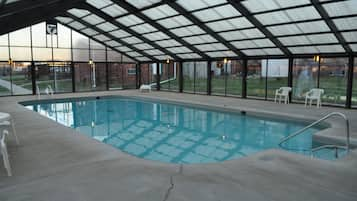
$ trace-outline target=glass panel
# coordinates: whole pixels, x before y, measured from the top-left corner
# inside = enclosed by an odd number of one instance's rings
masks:
[[[161,77],[161,83],[160,81],[161,86],[160,86],[162,90],[177,91],[179,90],[179,79],[178,75],[179,69],[179,64],[175,62],[171,62],[170,64],[163,64],[162,72]]]
[[[185,92],[189,92],[193,93],[194,91],[194,87],[195,83],[194,82],[195,72],[194,70],[195,62],[185,62],[182,64],[183,76],[183,91]]]
[[[262,64],[262,60],[248,60],[248,64],[247,81],[247,96],[250,97],[261,97],[265,98],[266,90],[265,92],[266,84],[266,76],[263,72]]]
[[[316,62],[312,59],[294,59],[293,74],[293,94],[292,98],[295,100],[305,100],[305,93],[309,91],[310,89],[318,87],[317,86],[318,66],[318,62]]]
[[[52,61],[52,49],[50,48],[33,48],[33,59],[37,61]]]
[[[322,58],[320,66],[320,79],[319,77],[320,85],[319,83],[320,88],[324,89],[324,94],[322,97],[322,101],[327,103],[338,104],[346,104],[346,97],[348,74],[348,58]]]
[[[121,89],[123,88],[123,69],[120,63],[110,63],[108,64],[109,76],[109,88],[110,90]]]
[[[71,61],[71,49],[54,49],[54,60],[57,61]]]
[[[151,85],[151,84],[155,83],[154,70],[156,69],[154,69],[152,64],[141,64],[140,69],[141,67],[141,82],[142,84]],[[155,66],[156,68],[156,65]]]
[[[8,63],[9,62],[0,62],[0,80],[2,84],[0,86],[0,96],[7,96],[11,95],[11,69]]]
[[[207,62],[195,62],[195,93],[206,94],[207,94]]]
[[[31,59],[31,48],[29,47],[11,47],[10,49],[11,57],[13,60],[18,61],[30,61]]]
[[[25,95],[32,94],[32,87],[31,68],[31,63],[29,62],[14,62],[12,69],[12,87],[13,95]]]
[[[212,86],[211,93],[215,95],[225,95],[226,93],[226,87],[227,83],[226,76],[228,67],[226,66],[229,64],[224,64],[223,61],[218,61],[220,62],[212,62],[211,67],[211,74],[212,78],[211,84]]]
[[[227,64],[227,71],[226,69],[227,75],[227,83],[226,87],[227,95],[238,96],[240,96],[242,91],[242,79],[243,65],[243,61],[233,60]]]
[[[124,86],[122,86],[126,89],[135,89],[136,87],[136,64],[122,64],[123,72]]]
[[[27,28],[21,29],[17,31],[11,32],[10,35],[10,45],[13,46],[29,47],[31,44],[30,32],[30,28],[29,27]]]
[[[3,46],[8,46],[8,34],[3,34],[5,35],[1,35],[0,38],[0,45]]]
[[[33,46],[42,47],[46,47],[46,23],[44,22],[39,24],[38,24],[31,27],[32,31],[32,42]],[[13,45],[12,43],[11,45]]]
[[[87,63],[74,63],[75,75],[75,79],[76,91],[91,91],[92,89],[93,84],[92,79],[92,70],[89,64]]]
[[[356,108],[357,106],[357,59],[355,56],[354,61],[353,77],[353,78],[352,99],[352,107]]]
[[[73,61],[79,61],[88,62],[89,60],[89,50],[81,49],[73,49]]]
[[[288,85],[288,75],[289,63],[288,59],[275,59],[270,60],[263,60],[262,63],[263,66],[263,70],[262,74],[266,74],[267,80],[267,98],[274,99],[275,97],[275,91],[281,87],[287,87]]]
[[[73,48],[83,48],[88,49],[89,47],[89,39],[85,36],[79,33],[78,32],[72,31],[72,42]]]
[[[1,47],[0,45],[0,60],[5,61],[7,61],[9,58],[9,51],[8,47]]]
[[[65,48],[71,48],[71,30],[68,28],[60,24],[58,24],[58,47]]]

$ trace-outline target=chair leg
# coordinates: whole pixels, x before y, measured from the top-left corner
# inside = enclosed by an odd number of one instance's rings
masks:
[[[310,99],[309,107],[310,106],[311,108],[312,103],[312,99]]]
[[[275,94],[275,98],[274,101],[276,104],[277,100],[277,94]]]
[[[11,123],[13,135],[15,136],[16,144],[19,145],[19,141],[16,131],[15,127],[15,123],[12,117],[11,119]]]
[[[0,145],[2,156],[3,156],[3,160],[5,168],[7,171],[8,176],[12,176],[11,166],[10,165],[7,149],[6,144],[3,142],[1,142],[1,147]]]

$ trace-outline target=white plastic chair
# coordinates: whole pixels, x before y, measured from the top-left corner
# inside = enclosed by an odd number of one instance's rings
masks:
[[[47,85],[49,86],[45,89],[45,92],[48,96],[53,97],[53,95],[54,93],[52,88],[51,85]]]
[[[317,104],[316,102],[317,108],[320,108],[322,105],[321,101],[321,97],[324,93],[324,90],[323,89],[315,88],[313,89],[312,89],[308,92],[306,93],[305,100],[305,108],[307,105],[308,100],[309,102],[310,107],[312,105],[312,101],[315,100],[316,100]]]
[[[139,90],[141,91],[139,92],[145,92],[143,91],[151,92],[151,85],[141,85]]]
[[[279,98],[279,103],[281,103],[281,99],[284,98],[284,102],[285,104],[289,104],[289,96],[292,89],[291,87],[281,87],[275,91],[275,100],[273,101],[277,102],[277,98]]]
[[[36,85],[36,94],[38,99],[40,100],[41,98],[41,94],[40,89],[38,85]]]
[[[8,177],[9,176],[12,176],[12,174],[9,158],[7,149],[6,140],[6,136],[9,134],[7,130],[4,130],[1,137],[0,142],[0,150],[3,160],[5,168],[7,172]]]

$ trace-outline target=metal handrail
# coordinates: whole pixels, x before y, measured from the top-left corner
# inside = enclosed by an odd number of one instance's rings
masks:
[[[348,149],[344,146],[336,145],[324,145],[311,149],[311,157],[315,157],[314,156],[313,154],[318,151],[323,149],[330,148],[330,149],[333,148],[335,149],[335,158],[339,158],[338,155],[338,149]]]
[[[285,142],[298,135],[302,133],[312,127],[328,119],[333,116],[338,116],[342,117],[345,121],[346,125],[346,145],[345,149],[347,150],[347,154],[349,152],[350,148],[350,132],[349,121],[347,117],[343,114],[339,112],[333,112],[329,114],[318,120],[303,128],[284,138],[279,142],[279,146],[280,146]],[[331,146],[338,146],[336,145],[328,145]],[[313,149],[312,148],[312,152],[314,150],[317,148]],[[323,147],[322,145],[321,147]]]

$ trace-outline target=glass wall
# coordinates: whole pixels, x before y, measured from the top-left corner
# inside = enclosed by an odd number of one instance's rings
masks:
[[[37,86],[43,94],[47,87],[51,86],[55,93],[73,92],[71,65],[74,64],[76,73],[75,78],[76,87],[77,91],[91,91],[106,90],[107,81],[106,76],[107,62],[111,62],[115,63],[124,61],[131,62],[130,59],[95,41],[91,40],[87,37],[58,23],[57,35],[50,35],[46,34],[46,23],[43,22],[32,26],[25,28],[0,36],[0,95],[13,95],[32,94],[32,79],[34,79]],[[112,89],[119,89],[125,86],[132,88],[135,86],[135,76],[136,70],[131,67],[124,67],[117,71],[113,70],[117,68],[110,63],[108,63],[108,70],[115,73],[110,74],[108,81]],[[31,76],[31,62],[34,62],[34,77]],[[7,61],[11,58],[13,62],[11,69]],[[88,63],[90,59],[94,61],[94,65],[91,67]]]
[[[186,92],[203,94],[207,94],[207,62],[184,62],[183,65],[183,91]]]
[[[263,73],[262,62],[264,61],[260,60],[249,60],[247,66],[248,64],[247,75],[247,97],[252,97],[265,98],[266,96],[266,91],[265,93],[266,85],[266,73]]]
[[[242,90],[242,79],[243,65],[242,61],[236,60],[229,60],[225,65],[223,61],[212,62],[211,70],[212,84],[212,89],[211,93],[215,95],[241,96]]]
[[[346,102],[347,85],[348,75],[348,66],[349,58],[322,58],[320,63],[320,69],[319,88],[324,89],[324,94],[322,97],[322,102],[333,104],[340,104],[344,105]]]
[[[318,70],[319,64],[311,58],[307,58],[301,59],[297,58],[299,59],[294,59],[293,72],[293,94],[292,98],[297,101],[301,101],[305,100],[305,94],[312,88],[316,88],[318,85]]]
[[[136,87],[136,64],[121,64],[123,69],[123,77],[124,83],[123,88],[126,89],[135,89]]]

